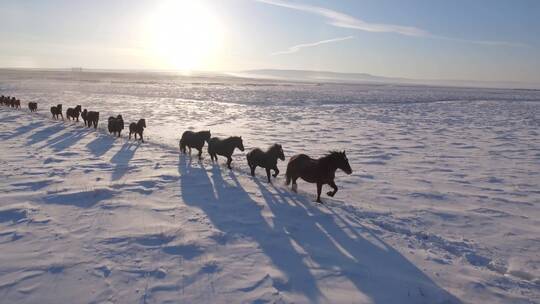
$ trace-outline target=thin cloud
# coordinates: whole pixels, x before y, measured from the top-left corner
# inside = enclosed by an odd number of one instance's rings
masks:
[[[355,37],[353,36],[348,36],[346,37],[342,37],[324,40],[311,43],[306,43],[293,46],[289,47],[287,50],[275,52],[270,55],[274,56],[277,55],[281,55],[295,53],[299,51],[304,48],[314,47],[317,46],[325,44],[343,41],[347,40],[352,39]]]
[[[278,0],[255,0],[255,1],[271,5],[292,9],[318,15],[324,18],[327,24],[337,27],[343,28],[354,29],[368,32],[385,33],[394,33],[407,36],[420,37],[424,37],[444,40],[483,45],[499,46],[518,47],[526,46],[524,44],[504,41],[493,41],[473,40],[461,39],[435,35],[426,30],[415,27],[389,24],[375,23],[370,23],[347,14],[321,7],[303,4],[293,3],[288,1]]]

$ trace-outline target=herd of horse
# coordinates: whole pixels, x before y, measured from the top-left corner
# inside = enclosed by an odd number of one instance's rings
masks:
[[[352,173],[345,151],[332,151],[323,157],[316,159],[304,154],[298,154],[290,157],[286,170],[286,185],[291,185],[293,191],[297,192],[297,180],[300,178],[307,182],[317,184],[317,202],[322,203],[320,198],[323,185],[327,184],[334,190],[327,192],[328,196],[333,197],[339,189],[334,182],[337,169],[343,170],[347,175]],[[232,156],[236,148],[244,152],[243,137],[233,136],[226,138],[212,137],[210,130],[195,132],[187,130],[183,133],[179,142],[180,153],[191,154],[192,147],[198,151],[198,158],[202,160],[203,146],[207,144],[207,150],[213,162],[218,160],[218,155],[227,158],[227,167],[231,170]],[[277,166],[278,159],[284,161],[285,157],[282,146],[278,144],[274,144],[265,151],[256,147],[246,154],[247,161],[251,175],[255,177],[255,171],[257,167],[265,168],[268,181],[271,184],[271,175],[275,178],[280,172]],[[82,110],[81,104],[66,110],[66,116],[68,120],[79,121],[79,116],[83,119],[85,126],[97,128],[99,117],[99,112]],[[108,132],[119,138],[124,127],[124,121],[122,115],[108,117]],[[143,132],[147,122],[142,119],[129,125],[129,140],[133,134],[135,140],[138,134],[140,142],[144,142]],[[0,105],[5,105],[14,108],[20,108],[20,100],[14,97],[1,95],[0,100]],[[64,118],[62,111],[62,104],[49,108],[53,119]],[[37,102],[29,102],[28,107],[31,112],[37,111]]]

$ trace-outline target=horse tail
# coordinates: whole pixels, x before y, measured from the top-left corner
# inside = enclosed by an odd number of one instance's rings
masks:
[[[248,165],[250,168],[252,165],[251,156],[251,152],[250,152],[246,154],[246,157]]]
[[[286,180],[285,185],[290,185],[292,177],[292,174],[290,166],[290,161],[288,165],[287,164],[286,175]]]
[[[180,138],[179,144],[179,148],[182,153],[185,153],[186,151],[186,144],[184,138],[182,138],[181,140]]]

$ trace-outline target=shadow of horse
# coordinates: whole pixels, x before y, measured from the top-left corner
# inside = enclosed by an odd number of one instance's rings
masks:
[[[356,288],[376,303],[420,303],[424,302],[437,303],[461,303],[461,301],[438,285],[405,257],[379,237],[367,226],[357,222],[353,225],[327,206],[323,205],[316,205],[308,198],[287,192],[276,187],[263,184],[257,180],[258,185],[265,200],[275,217],[274,222],[275,226],[287,231],[289,236],[308,253],[311,259],[322,268],[337,270],[337,274],[347,277]],[[298,222],[301,229],[290,229],[291,220]],[[267,187],[272,187],[276,193],[271,192]],[[294,213],[294,219],[289,215]]]
[[[109,151],[112,147],[114,143],[114,139],[109,136],[101,135],[103,134],[98,134],[95,139],[90,142],[86,145],[87,149],[96,157],[100,157]]]
[[[265,203],[273,215],[273,226],[269,225],[261,213],[263,207],[252,199],[237,179],[233,171],[229,171],[229,177],[235,185],[231,185],[223,179],[219,166],[215,166],[209,171],[200,166],[192,166],[180,155],[179,166],[182,198],[186,204],[198,207],[203,210],[216,228],[227,234],[246,236],[257,243],[276,268],[287,276],[286,281],[273,280],[274,287],[278,290],[301,294],[310,302],[331,302],[340,300],[327,298],[318,285],[328,277],[339,277],[342,284],[351,284],[358,292],[357,298],[346,298],[349,302],[400,303],[461,303],[458,299],[439,286],[396,250],[372,233],[368,227],[355,223],[354,227],[334,212],[323,212],[325,206],[316,206],[309,199],[283,191],[270,185],[264,185],[255,179]],[[317,273],[313,274],[308,264],[316,265]],[[302,248],[301,252],[292,245],[293,243]]]
[[[223,179],[219,165],[212,166],[211,177],[203,166],[193,166],[186,160],[191,158],[180,155],[179,159],[180,185],[182,198],[186,204],[197,207],[203,210],[216,228],[229,235],[241,235],[252,239],[259,244],[265,254],[279,270],[286,274],[289,279],[285,282],[274,280],[274,287],[279,290],[288,290],[304,294],[312,303],[323,297],[314,277],[304,263],[301,256],[297,253],[286,234],[277,232],[266,222],[261,213],[261,207],[249,197],[242,187],[228,185]]]
[[[47,141],[47,144],[44,146],[50,146],[55,152],[59,152],[64,150],[72,146],[82,139],[91,132],[90,131],[82,128],[78,128],[76,129],[71,129],[58,136]]]
[[[33,145],[40,142],[48,139],[52,136],[65,129],[65,125],[64,124],[60,122],[39,130],[32,134],[27,142],[28,145]]]
[[[2,139],[7,140],[20,136],[24,134],[40,127],[44,126],[44,122],[35,122],[19,127],[9,134],[5,134],[0,135],[1,140]]]
[[[118,180],[124,176],[129,170],[129,163],[133,157],[140,144],[138,142],[134,143],[126,142],[122,146],[110,160],[114,166],[111,179],[114,181]]]

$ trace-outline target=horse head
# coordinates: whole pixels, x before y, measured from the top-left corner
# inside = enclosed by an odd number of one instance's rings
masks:
[[[283,150],[281,145],[278,145],[279,148],[278,153],[279,151],[278,155],[279,159],[281,159],[283,162],[285,159],[285,158]]]
[[[239,151],[244,151],[244,149],[242,137],[238,137],[237,147],[241,150]]]
[[[283,162],[285,159],[285,158],[283,150],[281,145],[279,144],[274,144],[270,147],[269,152],[271,152],[271,155],[273,155],[282,160]]]
[[[210,130],[205,130],[207,131],[201,131],[200,134],[203,140],[207,142],[208,143],[211,137],[211,133]]]
[[[138,126],[139,124],[142,128],[146,128],[146,123],[145,119],[140,119],[138,123]]]
[[[337,161],[337,167],[342,170],[347,174],[352,174],[352,168],[351,168],[347,157],[345,151],[341,151],[343,152],[335,152],[337,155],[336,159]]]

